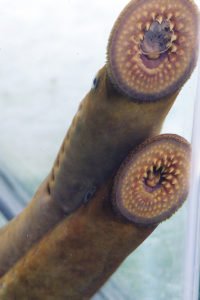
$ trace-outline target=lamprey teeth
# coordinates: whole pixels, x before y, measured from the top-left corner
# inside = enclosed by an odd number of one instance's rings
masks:
[[[159,18],[158,16],[156,20],[159,22],[160,25],[163,21],[163,16],[159,16]]]
[[[178,50],[177,46],[173,45],[172,44],[171,51],[173,53],[177,52],[177,48]]]

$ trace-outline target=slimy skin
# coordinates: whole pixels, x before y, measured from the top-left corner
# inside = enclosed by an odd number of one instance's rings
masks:
[[[38,243],[0,280],[0,299],[12,300],[16,299],[25,300],[29,299],[46,300],[61,300],[65,299],[76,300],[86,300],[90,299],[130,253],[136,249],[153,231],[158,223],[169,217],[181,206],[187,195],[188,188],[190,153],[190,145],[183,139],[174,135],[163,135],[149,140],[131,153],[118,171],[113,188],[113,176],[97,192],[93,198],[87,205],[83,206],[68,218],[64,220]],[[125,203],[128,198],[128,204],[134,206],[140,205],[140,200],[136,194],[135,182],[139,188],[138,172],[134,172],[135,168],[143,169],[147,165],[147,172],[151,172],[151,166],[156,165],[160,168],[171,168],[168,163],[172,164],[178,173],[176,186],[172,193],[166,191],[166,195],[160,195],[161,199],[156,203],[151,203],[142,204],[142,211],[133,211],[131,206],[128,218],[121,204],[121,195],[125,189]],[[145,200],[144,192],[141,188],[138,192],[141,198]],[[159,165],[154,160],[159,158],[162,150],[163,156]],[[146,180],[146,176],[139,172],[141,179]],[[154,196],[155,190],[150,190],[148,194]],[[113,209],[113,205],[117,206],[117,215]],[[178,158],[178,163],[171,163]],[[147,211],[143,210],[146,206]],[[152,218],[152,210],[154,213]]]
[[[132,57],[134,64],[129,65],[132,71],[117,67],[119,56],[117,52],[118,46],[123,48],[120,55],[120,61],[123,57],[127,61],[127,55],[124,49],[126,30],[134,33],[134,38],[138,38],[139,31],[135,32],[138,22],[135,8],[144,7],[145,3],[150,3],[149,13],[160,12],[160,7],[152,0],[136,0],[130,2],[115,24],[110,37],[108,47],[108,59],[106,64],[98,73],[95,81],[95,85],[84,98],[63,142],[52,170],[26,209],[15,219],[4,228],[0,236],[1,247],[0,252],[0,277],[37,242],[67,216],[92,199],[93,194],[114,174],[123,160],[132,149],[148,138],[159,134],[163,123],[183,84],[189,77],[196,63],[197,53],[198,28],[197,24],[198,12],[192,1],[182,0],[167,0],[167,14],[171,3],[169,22],[169,31],[165,37],[163,31],[165,27],[162,18],[157,21],[157,17],[152,17],[152,23],[146,32],[141,31],[141,42],[137,44],[137,51],[143,51],[142,58],[137,55]],[[165,56],[162,60],[158,51],[164,51],[164,55],[175,57],[173,53],[175,27],[176,31],[178,49],[183,51],[184,55],[180,55],[168,69]],[[139,90],[136,77],[145,84],[143,92]],[[130,81],[130,74],[134,75],[129,87],[122,81],[127,77]],[[123,26],[124,22],[124,15],[127,22],[132,21],[125,30]],[[132,50],[127,34],[127,51]],[[183,35],[187,37],[187,42],[180,42],[179,35],[183,40]],[[147,19],[142,17],[142,28],[146,25]],[[139,72],[141,68],[145,69],[143,78]],[[154,38],[152,43],[149,30],[153,32]],[[159,2],[165,8],[166,1]],[[179,16],[184,9],[184,18]],[[120,81],[120,74],[123,74],[123,80]],[[140,66],[145,62],[145,68]],[[178,63],[185,68],[179,68]],[[170,81],[165,81],[168,75]],[[176,10],[173,3],[177,3]],[[175,26],[171,25],[175,19]],[[159,37],[158,31],[162,31]],[[143,55],[148,56],[148,60]]]

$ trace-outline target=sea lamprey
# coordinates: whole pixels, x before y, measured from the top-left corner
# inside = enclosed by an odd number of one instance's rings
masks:
[[[198,12],[194,2],[187,0],[145,0],[131,1],[116,21],[110,36],[107,52],[107,62],[98,73],[94,81],[94,85],[82,101],[64,140],[53,167],[48,176],[30,203],[22,213],[4,228],[0,235],[0,276],[6,273],[30,248],[67,216],[73,213],[81,206],[90,201],[95,193],[116,171],[121,163],[131,150],[148,138],[159,134],[165,119],[184,83],[189,77],[196,64],[198,48]],[[146,181],[150,182],[151,178]]]
[[[0,281],[0,300],[12,300],[16,299],[25,300],[29,299],[46,300],[61,300],[65,299],[74,300],[87,300],[91,298],[127,256],[141,244],[152,232],[158,223],[171,216],[182,204],[186,198],[188,190],[190,147],[187,141],[177,135],[162,135],[147,141],[136,149],[128,157],[119,170],[113,184],[113,176],[98,190],[96,194],[88,204],[79,208],[74,214],[64,220],[29,251]],[[151,178],[152,166],[156,168],[155,174],[161,172],[161,168],[165,170],[166,178],[172,174],[178,180],[172,189],[158,187]],[[152,199],[156,193],[155,187],[162,190],[154,204]],[[169,178],[163,180],[173,186],[173,179]],[[146,172],[149,173],[149,184],[146,183]],[[146,184],[152,187],[145,192]],[[173,167],[174,171],[169,169]]]

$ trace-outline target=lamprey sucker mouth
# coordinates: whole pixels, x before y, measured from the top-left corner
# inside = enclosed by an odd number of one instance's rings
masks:
[[[152,225],[161,222],[173,214],[182,204],[186,198],[189,188],[190,150],[190,146],[186,140],[176,135],[168,135],[164,134],[150,139],[136,149],[129,157],[122,166],[117,177],[113,194],[113,198],[114,208],[131,221],[142,225]]]
[[[123,93],[129,96],[136,101],[155,101],[161,98],[169,95],[181,87],[190,76],[196,64],[197,58],[198,41],[195,37],[199,36],[199,18],[197,8],[193,1],[185,0],[170,1],[158,0],[151,0],[147,1],[141,0],[134,1],[129,3],[122,12],[115,24],[111,33],[108,48],[108,71],[113,84]]]

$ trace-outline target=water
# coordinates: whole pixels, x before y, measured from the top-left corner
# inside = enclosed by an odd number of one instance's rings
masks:
[[[106,46],[111,27],[118,14],[128,1],[122,0],[115,1],[69,0],[60,0],[56,1],[50,0],[37,0],[30,2],[23,0],[1,0],[0,5],[0,100],[0,162],[4,163],[11,173],[19,179],[32,195],[39,184],[49,172],[61,143],[81,100],[90,87],[97,70],[106,62]],[[187,204],[182,209],[168,221],[160,225],[151,237],[129,257],[106,285],[100,294],[93,299],[146,300],[165,299],[177,300],[181,299],[183,268],[185,231]],[[197,77],[196,72],[184,88],[169,115],[163,128],[163,132],[180,134],[190,140],[193,114],[193,102]]]

